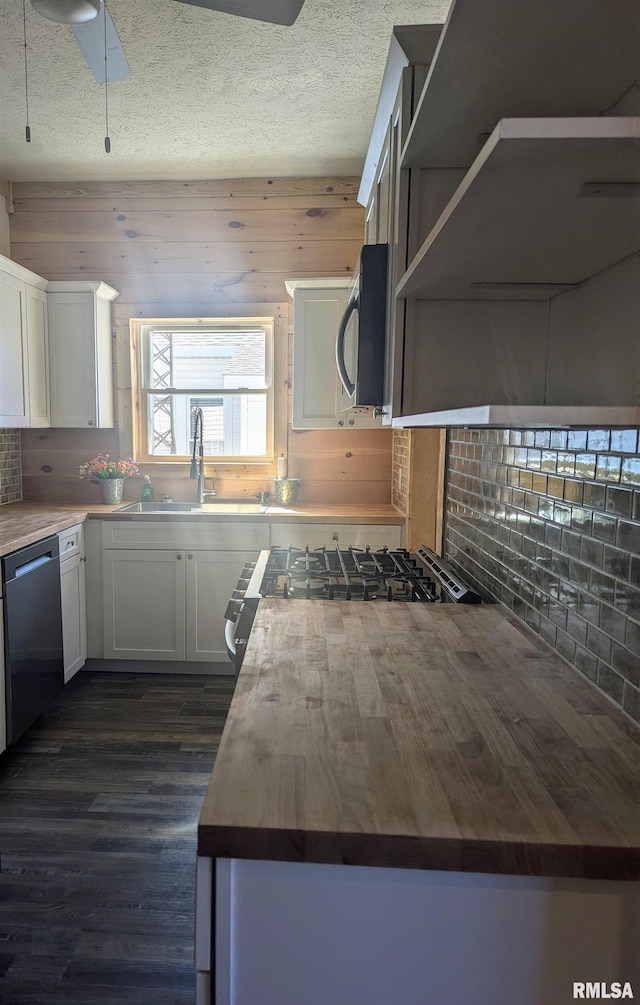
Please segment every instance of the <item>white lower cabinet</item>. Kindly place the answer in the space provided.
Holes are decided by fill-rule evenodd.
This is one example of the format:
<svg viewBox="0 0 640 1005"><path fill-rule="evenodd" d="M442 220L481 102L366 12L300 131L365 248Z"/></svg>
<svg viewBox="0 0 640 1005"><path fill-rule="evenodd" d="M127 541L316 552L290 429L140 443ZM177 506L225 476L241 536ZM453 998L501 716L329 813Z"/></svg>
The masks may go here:
<svg viewBox="0 0 640 1005"><path fill-rule="evenodd" d="M232 672L224 637L224 612L246 562L255 561L260 551L272 545L317 547L340 542L342 546L400 547L403 539L402 525L322 524L262 520L258 522L175 520L169 523L150 521L102 521L95 535L89 520L89 625L92 657L109 660L139 660L172 662L172 672L181 669L173 664L182 662L189 673L189 664L208 663L208 672L227 674Z"/></svg>
<svg viewBox="0 0 640 1005"><path fill-rule="evenodd" d="M86 591L85 581L84 530L82 525L78 525L59 533L61 597L62 615L64 680L66 684L85 663L87 658Z"/></svg>
<svg viewBox="0 0 640 1005"><path fill-rule="evenodd" d="M103 565L104 597L104 656L108 659L151 659L180 660L185 658L185 618L184 613L186 589L184 569L184 552L125 549L116 549L104 552Z"/></svg>
<svg viewBox="0 0 640 1005"><path fill-rule="evenodd" d="M578 997L575 982L597 977L594 989L623 987L636 971L640 885L634 882L470 873L314 863L221 858L214 861L214 880L198 859L200 901L196 924L197 965L202 993L197 1005L426 1005L563 1005ZM206 938L214 933L215 998L208 987ZM214 903L208 926L204 914L207 895ZM592 997L619 998L625 995L606 993Z"/></svg>
<svg viewBox="0 0 640 1005"><path fill-rule="evenodd" d="M240 551L176 550L143 549L106 549L103 555L104 621L104 658L112 659L160 660L221 663L221 672L231 672L224 639L224 611L245 563L256 558L255 552Z"/></svg>
<svg viewBox="0 0 640 1005"><path fill-rule="evenodd" d="M271 527L271 546L288 547L303 547L307 545L311 548L340 544L341 547L348 548L349 546L379 548L386 546L392 548L402 547L403 541L403 525L394 525L372 524L368 525L350 524L312 524L291 521L292 522L273 523Z"/></svg>
<svg viewBox="0 0 640 1005"><path fill-rule="evenodd" d="M231 595L237 584L242 569L247 562L255 560L256 556L253 552L195 551L186 553L186 660L191 661L214 661L229 665L224 636L224 614Z"/></svg>

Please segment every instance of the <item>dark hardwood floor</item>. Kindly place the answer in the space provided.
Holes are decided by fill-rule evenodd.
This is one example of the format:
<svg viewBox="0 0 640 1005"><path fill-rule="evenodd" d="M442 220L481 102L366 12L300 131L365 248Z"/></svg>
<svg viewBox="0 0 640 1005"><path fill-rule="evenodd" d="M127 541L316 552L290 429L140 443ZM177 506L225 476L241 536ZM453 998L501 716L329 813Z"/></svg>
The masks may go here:
<svg viewBox="0 0 640 1005"><path fill-rule="evenodd" d="M234 687L233 677L80 672L44 716L0 760L0 1005L193 1005L195 993L193 956L196 825Z"/></svg>

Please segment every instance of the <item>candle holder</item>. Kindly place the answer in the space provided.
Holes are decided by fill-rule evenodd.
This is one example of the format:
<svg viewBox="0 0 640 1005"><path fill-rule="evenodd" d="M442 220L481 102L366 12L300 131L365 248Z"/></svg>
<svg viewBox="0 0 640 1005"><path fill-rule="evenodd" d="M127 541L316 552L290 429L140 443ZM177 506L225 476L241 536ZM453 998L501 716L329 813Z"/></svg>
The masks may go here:
<svg viewBox="0 0 640 1005"><path fill-rule="evenodd" d="M290 506L295 504L299 484L303 480L300 478L274 478L275 488L275 497L278 504L284 506Z"/></svg>

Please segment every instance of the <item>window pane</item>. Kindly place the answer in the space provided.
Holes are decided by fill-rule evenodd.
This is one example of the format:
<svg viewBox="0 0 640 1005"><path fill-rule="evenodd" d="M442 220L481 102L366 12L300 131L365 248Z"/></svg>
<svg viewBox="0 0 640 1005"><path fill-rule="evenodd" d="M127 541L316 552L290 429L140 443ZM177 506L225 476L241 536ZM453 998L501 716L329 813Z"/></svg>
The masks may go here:
<svg viewBox="0 0 640 1005"><path fill-rule="evenodd" d="M150 331L150 386L154 389L172 387L176 389L218 389L263 388L267 386L267 368L266 335L264 330L226 330L220 329L213 331L184 329L180 331Z"/></svg>
<svg viewBox="0 0 640 1005"><path fill-rule="evenodd" d="M267 452L267 394L233 394L207 395L155 394L149 395L149 453L153 455L191 455L193 450L192 427L192 410L197 407L203 408L203 439L205 456L227 455L232 456L265 456Z"/></svg>

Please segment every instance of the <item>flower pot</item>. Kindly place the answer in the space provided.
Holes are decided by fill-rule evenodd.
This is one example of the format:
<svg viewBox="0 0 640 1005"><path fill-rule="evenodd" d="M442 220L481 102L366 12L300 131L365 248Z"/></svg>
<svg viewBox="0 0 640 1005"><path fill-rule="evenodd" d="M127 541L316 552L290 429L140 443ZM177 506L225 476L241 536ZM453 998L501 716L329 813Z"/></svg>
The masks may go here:
<svg viewBox="0 0 640 1005"><path fill-rule="evenodd" d="M100 488L101 500L102 504L114 504L122 502L123 498L123 493L125 478L102 478L97 480Z"/></svg>

